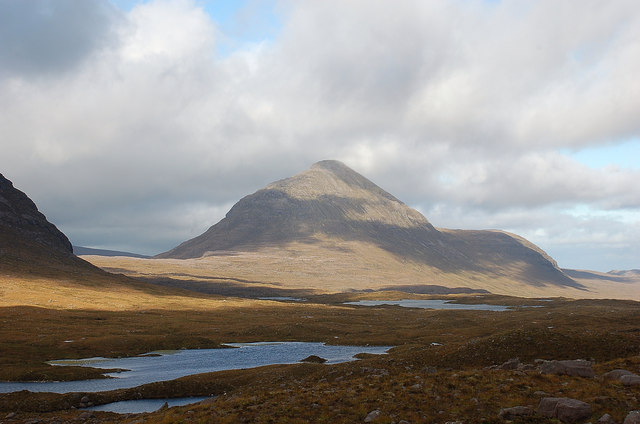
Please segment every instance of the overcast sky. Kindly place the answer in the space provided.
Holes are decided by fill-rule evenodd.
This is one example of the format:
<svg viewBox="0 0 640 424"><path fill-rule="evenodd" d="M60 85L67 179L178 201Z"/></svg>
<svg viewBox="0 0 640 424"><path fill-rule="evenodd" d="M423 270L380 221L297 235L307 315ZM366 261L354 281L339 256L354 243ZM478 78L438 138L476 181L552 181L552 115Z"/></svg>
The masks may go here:
<svg viewBox="0 0 640 424"><path fill-rule="evenodd" d="M518 233L542 247L564 267L600 270L640 268L640 4L637 0L511 1L465 0L401 1L352 0L268 1L196 1L0 0L0 171L38 204L40 210L77 245L156 254L199 234L218 221L235 202L272 181L295 174L321 159L339 159L422 213L437 227L476 229L498 228Z"/></svg>

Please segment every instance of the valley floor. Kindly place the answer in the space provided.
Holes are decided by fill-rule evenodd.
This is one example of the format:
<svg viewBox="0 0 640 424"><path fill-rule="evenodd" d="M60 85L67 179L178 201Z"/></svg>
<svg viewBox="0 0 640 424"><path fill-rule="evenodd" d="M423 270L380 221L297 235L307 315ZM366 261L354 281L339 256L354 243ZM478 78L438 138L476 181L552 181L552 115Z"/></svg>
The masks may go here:
<svg viewBox="0 0 640 424"><path fill-rule="evenodd" d="M605 373L618 368L640 375L640 304L635 301L555 298L541 299L483 294L433 296L387 291L324 293L273 281L262 282L250 274L214 275L203 266L149 268L162 262L119 258L107 270L135 276L137 280L106 275L100 278L68 275L33 276L0 274L0 380L20 381L89 379L101 377L100 370L78 367L52 367L44 362L51 359L131 356L162 349L213 348L231 342L282 341L312 341L333 344L397 346L386 355L365 357L355 362L332 365L305 363L211 373L111 392L58 394L21 392L0 395L0 423L56 423L73 422L106 423L200 423L273 422L476 423L505 422L506 418L516 423L558 423L538 410L541 399L550 397L571 398L587 403L591 412L575 422L595 422L607 413L619 424L631 411L640 409L640 386L602 377ZM167 398L205 395L211 399L195 405L160 410L153 413L124 415L77 410L83 405L144 398ZM462 310L432 310L385 306L370 307L343 304L364 299L400 299L408 297L456 299L460 302L511 305L516 308L502 312ZM539 360L570 360L589 359L595 376L542 374ZM500 410L521 405L532 416L510 416ZM287 296L306 300L260 300L270 296Z"/></svg>
<svg viewBox="0 0 640 424"><path fill-rule="evenodd" d="M134 355L160 349L216 347L225 342L273 341L320 341L337 344L373 344L398 346L387 355L368 357L355 362L335 365L311 364L284 365L205 374L130 389L94 394L39 394L24 392L0 395L0 422L123 422L169 423L178 422L362 422L367 418L380 423L504 422L498 416L502 408L525 405L535 411L542 397L570 397L590 404L591 416L579 422L595 421L607 412L620 424L629 411L640 409L640 388L601 378L602 374L620 367L640 374L640 305L629 301L565 300L541 301L493 296L465 297L460 301L507 304L538 304L539 308L520 308L505 312L408 309L396 306L368 307L346 306L341 302L361 298L365 295L346 294L311 297L306 303L215 297L201 299L199 308L186 296L182 305L174 298L166 304L159 300L157 308L132 308L116 311L89 308L75 309L17 306L0 308L0 379L16 380L90 378L86 368L50 367L42 362L49 359ZM131 415L77 411L85 395L94 404L126 399L215 395L201 404ZM532 365L536 359L579 359L592 359L597 377L542 374ZM518 356L522 366L512 369L488 369ZM538 416L514 418L514 422L558 422L550 418ZM399 297L401 293L368 293L369 297Z"/></svg>

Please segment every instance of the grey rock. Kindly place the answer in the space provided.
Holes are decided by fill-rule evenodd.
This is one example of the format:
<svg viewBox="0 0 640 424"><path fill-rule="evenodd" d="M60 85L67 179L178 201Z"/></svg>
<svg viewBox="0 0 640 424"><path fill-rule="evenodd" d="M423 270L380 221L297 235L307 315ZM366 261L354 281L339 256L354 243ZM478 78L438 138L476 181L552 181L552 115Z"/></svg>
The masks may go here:
<svg viewBox="0 0 640 424"><path fill-rule="evenodd" d="M521 364L519 358L514 358L510 359L506 362L498 366L498 369L505 370L514 370L518 369Z"/></svg>
<svg viewBox="0 0 640 424"><path fill-rule="evenodd" d="M621 369L616 369L602 375L602 377L606 379L619 380L622 376L629 375L635 375L635 374L629 371Z"/></svg>
<svg viewBox="0 0 640 424"><path fill-rule="evenodd" d="M596 423L601 424L616 424L612 417L608 414L604 414Z"/></svg>
<svg viewBox="0 0 640 424"><path fill-rule="evenodd" d="M381 414L381 411L377 409L368 413L364 420L365 423L373 422L379 418L380 418Z"/></svg>
<svg viewBox="0 0 640 424"><path fill-rule="evenodd" d="M300 362L319 363L323 363L327 362L327 359L319 357L320 356L315 355L311 355L301 360L300 361Z"/></svg>
<svg viewBox="0 0 640 424"><path fill-rule="evenodd" d="M5 416L5 419L11 419L15 417L16 415L16 413L15 412L11 412Z"/></svg>
<svg viewBox="0 0 640 424"><path fill-rule="evenodd" d="M640 424L640 411L635 410L637 411L633 411L629 412L624 421L624 424Z"/></svg>
<svg viewBox="0 0 640 424"><path fill-rule="evenodd" d="M535 414L535 412L532 408L524 406L514 406L516 407L505 408L501 409L498 416L503 419L508 420L512 419L516 417L526 416L530 416Z"/></svg>
<svg viewBox="0 0 640 424"><path fill-rule="evenodd" d="M631 375L624 375L619 378L620 382L626 386L640 386L640 376L633 374Z"/></svg>
<svg viewBox="0 0 640 424"><path fill-rule="evenodd" d="M556 418L565 423L574 423L587 418L591 416L591 409L590 405L579 400L568 398L558 398L548 397L540 400L537 413L543 417L552 418Z"/></svg>
<svg viewBox="0 0 640 424"><path fill-rule="evenodd" d="M585 360L564 360L558 361L555 360L551 361L545 361L539 365L538 370L543 374L549 374L564 375L585 377L588 378L595 377L595 373L592 368L592 363Z"/></svg>
<svg viewBox="0 0 640 424"><path fill-rule="evenodd" d="M90 400L88 396L83 396L80 401L82 403L86 404L90 402Z"/></svg>

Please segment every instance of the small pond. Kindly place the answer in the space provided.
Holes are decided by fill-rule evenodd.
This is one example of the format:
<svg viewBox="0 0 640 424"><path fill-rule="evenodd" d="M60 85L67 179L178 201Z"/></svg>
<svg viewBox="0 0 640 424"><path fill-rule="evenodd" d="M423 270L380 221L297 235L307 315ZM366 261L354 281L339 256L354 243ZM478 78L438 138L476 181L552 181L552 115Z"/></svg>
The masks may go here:
<svg viewBox="0 0 640 424"><path fill-rule="evenodd" d="M145 399L121 401L82 409L84 410L113 412L122 414L137 413L153 412L161 408L166 402L168 407L181 406L187 405L199 402L209 398L207 397L190 397L186 398L158 399Z"/></svg>
<svg viewBox="0 0 640 424"><path fill-rule="evenodd" d="M451 301L434 299L404 299L402 300L363 300L351 302L345 302L345 304L353 305L368 306L393 305L411 308L436 309L465 310L501 311L512 310L515 308L514 307L502 305L476 304L465 304L451 303Z"/></svg>
<svg viewBox="0 0 640 424"><path fill-rule="evenodd" d="M263 342L261 343L238 343L226 344L234 348L212 349L202 349L152 352L149 355L123 358L93 358L74 360L51 361L51 365L70 365L112 369L124 369L128 371L107 374L114 378L76 381L54 382L0 382L0 393L20 391L67 393L72 392L96 392L135 387L144 384L160 381L165 381L196 374L226 370L251 368L268 365L296 363L312 354L327 359L327 364L354 361L354 355L360 353L383 354L392 346L337 346L320 343L294 342Z"/></svg>

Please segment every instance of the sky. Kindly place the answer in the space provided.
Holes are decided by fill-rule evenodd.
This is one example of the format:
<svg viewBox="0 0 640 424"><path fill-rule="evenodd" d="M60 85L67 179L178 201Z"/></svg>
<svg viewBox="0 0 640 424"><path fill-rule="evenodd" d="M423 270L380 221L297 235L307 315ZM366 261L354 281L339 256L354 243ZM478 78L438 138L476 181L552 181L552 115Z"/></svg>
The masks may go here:
<svg viewBox="0 0 640 424"><path fill-rule="evenodd" d="M221 219L234 203L271 182L301 172L320 160L339 159L427 217L435 227L471 229L502 229L525 236L555 258L561 267L603 271L640 268L640 4L635 0L408 0L393 3L381 0L235 1L172 0L0 0L0 172L34 200L41 211L77 245L157 255L201 233Z"/></svg>

